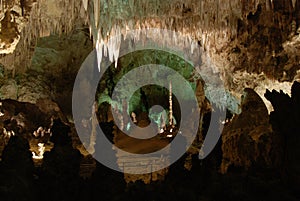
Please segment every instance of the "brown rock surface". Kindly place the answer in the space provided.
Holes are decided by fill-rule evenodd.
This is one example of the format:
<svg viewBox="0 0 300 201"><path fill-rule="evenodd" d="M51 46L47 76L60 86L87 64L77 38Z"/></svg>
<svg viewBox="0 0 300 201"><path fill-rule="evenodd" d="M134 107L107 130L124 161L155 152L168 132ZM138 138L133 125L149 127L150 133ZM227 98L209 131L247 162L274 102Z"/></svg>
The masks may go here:
<svg viewBox="0 0 300 201"><path fill-rule="evenodd" d="M231 165L247 169L254 165L269 165L271 161L270 160L270 153L272 141L272 128L269 122L269 118L267 109L260 97L251 89L245 89L242 99L242 112L240 115L236 115L224 128L222 135L222 145L223 157L221 167L221 172L226 173Z"/></svg>

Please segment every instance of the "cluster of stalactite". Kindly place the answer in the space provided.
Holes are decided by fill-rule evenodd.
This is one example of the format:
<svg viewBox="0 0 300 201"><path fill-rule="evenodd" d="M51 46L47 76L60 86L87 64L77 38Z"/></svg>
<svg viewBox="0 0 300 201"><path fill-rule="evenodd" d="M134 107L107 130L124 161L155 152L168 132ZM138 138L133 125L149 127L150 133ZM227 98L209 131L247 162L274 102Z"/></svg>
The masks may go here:
<svg viewBox="0 0 300 201"><path fill-rule="evenodd" d="M108 38L121 35L125 37L128 30L145 30L149 28L157 28L177 31L190 38L189 40L185 40L190 46L194 46L198 42L212 54L222 50L233 39L245 32L252 33L256 32L258 25L270 29L267 33L271 34L268 40L267 45L266 54L276 53L280 48L281 44L290 32L295 32L299 24L300 17L299 13L300 9L300 4L298 0L290 0L286 1L280 0L260 0L242 1L236 0L232 1L228 0L224 1L216 0L210 1L182 0L176 1L146 0L110 1L90 0L76 1L72 0L48 1L43 0L41 1L26 0L20 1L8 1L4 0L0 2L2 10L10 8L12 3L18 4L22 7L30 4L32 7L28 21L28 25L24 29L21 34L19 44L12 56L5 56L2 63L6 63L8 67L20 66L21 62L15 59L18 55L26 54L34 45L34 39L43 36L48 35L52 32L61 33L65 33L71 31L74 27L75 22L80 18L85 20L88 15L90 29L95 45L99 51L100 61L103 51L104 56L109 56L112 61L118 61L121 37L110 43ZM158 35L151 37L159 37L164 40L173 36ZM248 71L253 71L254 65L246 67ZM279 37L279 43L274 43L272 39ZM138 40L140 32L133 38ZM28 61L31 55L27 55ZM241 68L240 65L235 68Z"/></svg>
<svg viewBox="0 0 300 201"><path fill-rule="evenodd" d="M11 52L0 55L0 61L7 69L16 70L23 73L31 64L31 58L34 52L34 49L38 38L48 36L51 34L67 34L75 29L83 26L85 13L81 1L71 0L62 0L56 1L42 0L36 1L30 0L26 1L24 1L26 4L24 9L22 7L23 5L18 1L10 1L12 5L6 7L5 0L1 6L3 12L16 12L14 10L25 10L25 19L21 22L23 27L18 33L19 41L13 52ZM21 13L17 13L18 16L21 16Z"/></svg>
<svg viewBox="0 0 300 201"><path fill-rule="evenodd" d="M84 8L89 12L89 22L91 33L94 38L94 42L99 51L100 61L102 56L102 48L104 52L108 51L108 54L112 61L117 61L119 52L121 37L110 44L109 40L111 37L123 35L125 38L127 31L137 29L142 31L151 28L156 28L172 30L188 35L192 40L188 41L189 45L193 46L193 40L197 41L206 49L216 53L221 51L233 39L245 32L251 34L257 31L251 29L258 29L258 24L271 30L266 32L270 35L268 43L269 48L266 53L279 51L277 46L280 46L289 33L295 30L299 23L299 15L300 5L298 1L292 0L287 1L277 0L227 1L222 1L217 0L211 1L197 1L193 0L185 1L162 1L156 0L148 1L144 0L140 1L131 0L127 1L117 1L83 0ZM161 42L172 36L162 35L157 34L155 37L160 37ZM279 37L279 43L274 43L275 37ZM253 71L254 66L251 66L246 70ZM138 36L133 38L139 40ZM139 35L140 31L135 34Z"/></svg>

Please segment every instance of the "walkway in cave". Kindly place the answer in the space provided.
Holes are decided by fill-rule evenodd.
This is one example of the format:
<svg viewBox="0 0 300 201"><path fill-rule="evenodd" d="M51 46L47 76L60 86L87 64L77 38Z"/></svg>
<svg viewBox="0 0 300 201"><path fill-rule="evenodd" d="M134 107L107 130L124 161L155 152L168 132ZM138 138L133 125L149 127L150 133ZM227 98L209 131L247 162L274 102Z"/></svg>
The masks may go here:
<svg viewBox="0 0 300 201"><path fill-rule="evenodd" d="M170 143L169 140L158 135L154 137L149 136L149 139L144 140L131 138L122 132L119 131L115 133L115 139L114 137L115 144L119 149L116 150L117 162L120 169L124 171L129 172L135 173L143 171L144 172L151 172L155 169L160 169L164 167L168 167L170 163L169 154L169 149L166 150L166 153L154 155L153 157L147 157L143 154L152 153L161 149L165 147ZM149 183L150 181L163 180L168 170L163 168L162 170L147 174L141 175L125 174L125 179L127 182L139 180L143 180L145 183ZM133 130L132 134L136 136L140 135L141 130ZM127 155L125 151L137 154L137 157L131 157ZM141 121L137 126L144 127L148 124L144 121Z"/></svg>

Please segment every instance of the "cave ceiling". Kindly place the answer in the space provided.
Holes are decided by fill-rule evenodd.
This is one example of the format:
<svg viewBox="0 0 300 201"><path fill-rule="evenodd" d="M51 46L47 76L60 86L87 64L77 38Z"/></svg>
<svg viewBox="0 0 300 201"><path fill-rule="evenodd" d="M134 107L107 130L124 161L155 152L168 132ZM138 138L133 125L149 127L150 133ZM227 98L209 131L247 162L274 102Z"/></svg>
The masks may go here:
<svg viewBox="0 0 300 201"><path fill-rule="evenodd" d="M134 42L146 40L140 34L145 35L156 43L160 41L173 41L172 45L183 50L183 56L186 52L198 54L192 51L198 47L201 51L201 63L191 61L195 68L201 69L210 66L223 82L226 89L234 97L239 99L244 88L253 88L264 100L269 110L272 110L271 106L264 96L266 89L282 90L289 95L292 82L300 79L300 0L294 0L81 0L2 0L0 16L1 23L0 40L0 63L6 69L18 73L26 72L32 65L32 59L38 39L55 34L59 35L71 33L75 30L87 27L97 53L98 63L106 55L111 62L115 61L117 67L121 44L129 36ZM162 32L155 34L150 34L150 29L175 31L177 36ZM132 30L138 30L133 34L127 35ZM117 38L116 42L110 42L113 37Z"/></svg>

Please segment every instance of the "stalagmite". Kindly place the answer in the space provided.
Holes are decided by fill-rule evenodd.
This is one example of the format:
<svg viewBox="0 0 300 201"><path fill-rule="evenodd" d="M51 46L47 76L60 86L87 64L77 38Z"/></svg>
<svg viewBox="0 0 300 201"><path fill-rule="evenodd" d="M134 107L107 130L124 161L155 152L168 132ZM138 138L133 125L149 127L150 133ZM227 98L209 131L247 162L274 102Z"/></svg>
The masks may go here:
<svg viewBox="0 0 300 201"><path fill-rule="evenodd" d="M173 108L172 93L172 84L170 80L169 87L169 126L173 126Z"/></svg>
<svg viewBox="0 0 300 201"><path fill-rule="evenodd" d="M136 115L133 111L131 114L132 120L133 123L137 123Z"/></svg>
<svg viewBox="0 0 300 201"><path fill-rule="evenodd" d="M90 138L89 146L87 151L91 154L94 154L95 153L95 149L97 134L96 127L98 123L97 116L97 106L98 106L97 102L94 102L94 103L92 107L92 115L91 120L92 126Z"/></svg>

